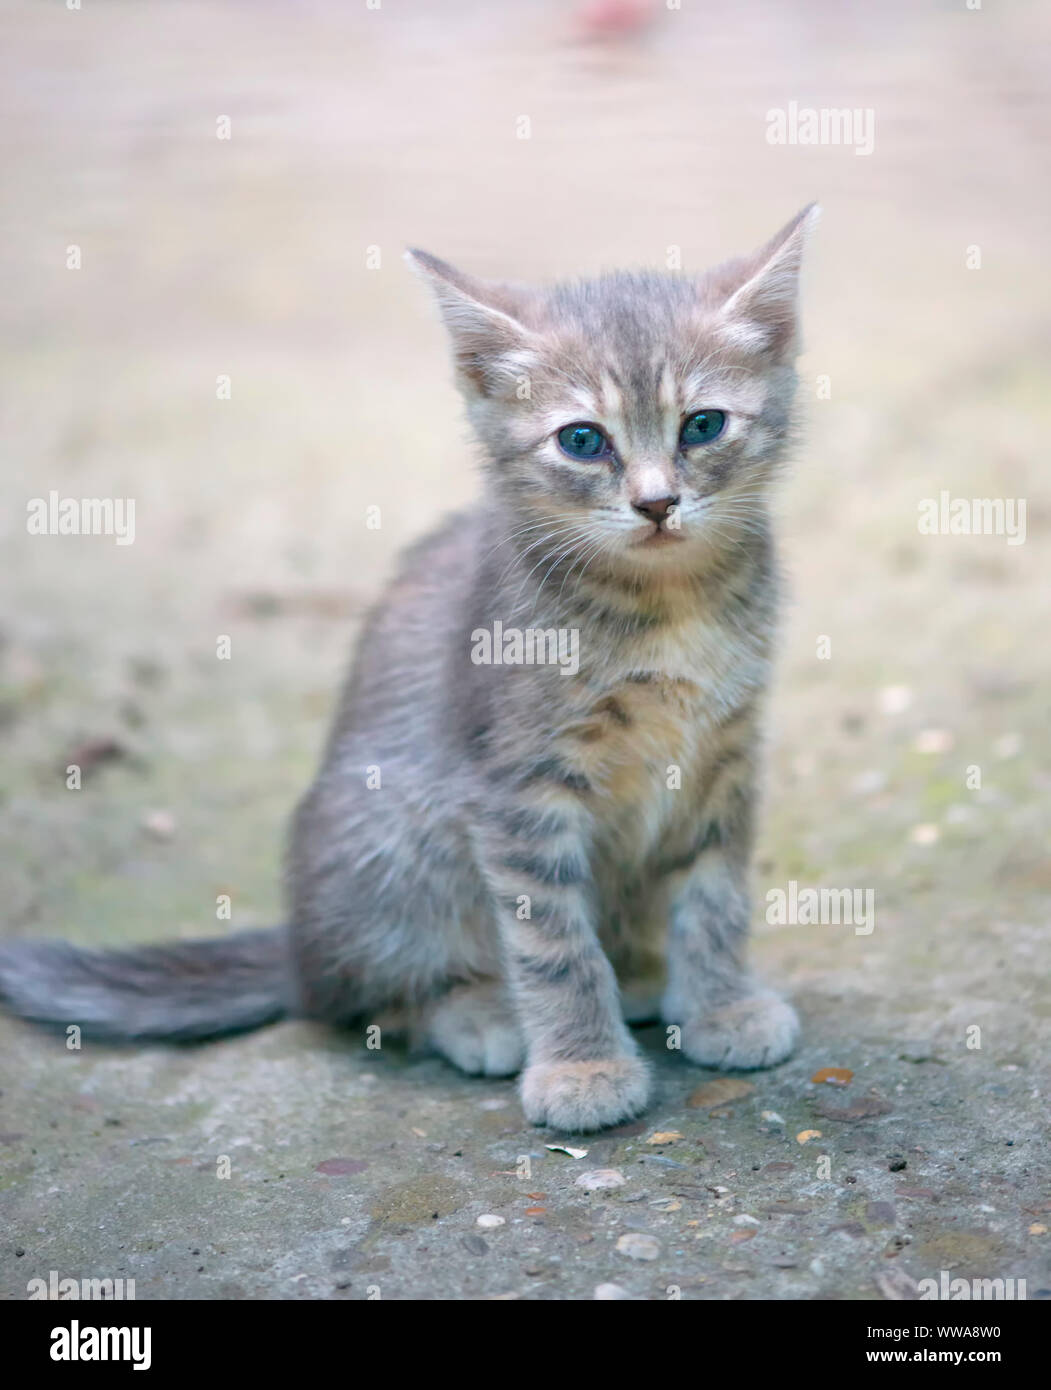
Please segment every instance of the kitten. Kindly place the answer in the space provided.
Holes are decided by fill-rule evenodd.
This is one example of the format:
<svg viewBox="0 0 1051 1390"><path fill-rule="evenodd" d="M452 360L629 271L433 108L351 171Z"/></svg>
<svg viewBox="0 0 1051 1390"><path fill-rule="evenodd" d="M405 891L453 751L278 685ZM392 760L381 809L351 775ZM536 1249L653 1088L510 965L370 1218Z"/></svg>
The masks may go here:
<svg viewBox="0 0 1051 1390"><path fill-rule="evenodd" d="M459 384L486 461L484 498L416 545L365 627L319 774L295 815L288 868L290 927L98 955L56 942L13 942L0 949L0 996L15 1013L109 1037L195 1039L260 1025L290 1013L346 1025L394 1008L408 1013L416 1036L467 1073L521 1076L521 1098L529 1120L569 1132L600 1128L634 1117L646 1106L650 1079L627 1023L658 1017L678 1026L686 1058L708 1067L755 1068L782 1061L799 1030L793 1008L752 979L745 962L761 704L768 679L777 590L767 491L791 436L799 260L817 208L806 208L756 255L724 264L704 276L619 273L545 290L480 282L420 251L408 258L433 289L450 335Z"/></svg>

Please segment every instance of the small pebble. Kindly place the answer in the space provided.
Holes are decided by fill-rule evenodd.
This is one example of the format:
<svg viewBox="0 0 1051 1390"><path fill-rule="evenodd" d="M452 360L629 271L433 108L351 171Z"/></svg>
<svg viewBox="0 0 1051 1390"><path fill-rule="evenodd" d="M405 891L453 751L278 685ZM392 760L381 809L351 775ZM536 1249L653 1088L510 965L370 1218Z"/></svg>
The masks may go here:
<svg viewBox="0 0 1051 1390"><path fill-rule="evenodd" d="M590 1191L616 1188L625 1185L626 1179L619 1170L611 1169L598 1169L585 1171L575 1181L576 1186Z"/></svg>
<svg viewBox="0 0 1051 1390"><path fill-rule="evenodd" d="M892 715L901 713L912 704L912 692L909 687L902 685L884 687L879 694L879 707L884 714Z"/></svg>
<svg viewBox="0 0 1051 1390"><path fill-rule="evenodd" d="M603 1283L596 1286L593 1297L596 1301L630 1300L632 1296L626 1289L615 1283Z"/></svg>
<svg viewBox="0 0 1051 1390"><path fill-rule="evenodd" d="M162 840L169 839L174 835L176 828L176 822L174 816L169 812L162 810L155 810L145 815L141 822L142 827L148 834L157 839Z"/></svg>
<svg viewBox="0 0 1051 1390"><path fill-rule="evenodd" d="M954 746L954 738L950 731L942 729L927 729L920 732L916 737L913 743L914 750L922 754L940 754L948 751Z"/></svg>
<svg viewBox="0 0 1051 1390"><path fill-rule="evenodd" d="M505 1218L496 1214L483 1214L477 1217L476 1224L482 1228L493 1229L501 1226L505 1224Z"/></svg>
<svg viewBox="0 0 1051 1390"><path fill-rule="evenodd" d="M660 1245L656 1238L651 1235L635 1232L630 1232L621 1236L616 1243L616 1249L621 1253L634 1260L650 1261L656 1259L660 1252Z"/></svg>
<svg viewBox="0 0 1051 1390"><path fill-rule="evenodd" d="M864 796L876 794L884 789L888 782L887 774L881 770L872 769L859 774L851 781L849 789L855 796Z"/></svg>
<svg viewBox="0 0 1051 1390"><path fill-rule="evenodd" d="M939 827L933 823L921 823L912 827L909 834L910 843L920 846L929 846L937 843L940 837Z"/></svg>

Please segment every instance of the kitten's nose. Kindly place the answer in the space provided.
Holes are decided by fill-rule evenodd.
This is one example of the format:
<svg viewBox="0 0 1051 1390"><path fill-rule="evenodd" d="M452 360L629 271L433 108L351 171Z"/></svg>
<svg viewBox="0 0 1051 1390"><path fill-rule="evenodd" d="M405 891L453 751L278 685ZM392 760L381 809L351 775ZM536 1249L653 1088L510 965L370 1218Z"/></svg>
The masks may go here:
<svg viewBox="0 0 1051 1390"><path fill-rule="evenodd" d="M633 509L652 520L658 525L665 520L670 510L678 505L680 498L676 496L666 496L654 499L646 499L632 502Z"/></svg>

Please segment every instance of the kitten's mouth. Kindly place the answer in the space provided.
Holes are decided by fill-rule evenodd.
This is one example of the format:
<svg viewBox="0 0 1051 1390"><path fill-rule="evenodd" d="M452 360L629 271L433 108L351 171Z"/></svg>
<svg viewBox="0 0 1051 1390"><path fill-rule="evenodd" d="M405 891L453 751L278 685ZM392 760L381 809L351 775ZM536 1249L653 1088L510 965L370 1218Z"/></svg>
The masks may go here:
<svg viewBox="0 0 1051 1390"><path fill-rule="evenodd" d="M635 547L641 547L652 548L681 542L683 538L680 533L667 530L658 526L651 530L643 537L634 543Z"/></svg>

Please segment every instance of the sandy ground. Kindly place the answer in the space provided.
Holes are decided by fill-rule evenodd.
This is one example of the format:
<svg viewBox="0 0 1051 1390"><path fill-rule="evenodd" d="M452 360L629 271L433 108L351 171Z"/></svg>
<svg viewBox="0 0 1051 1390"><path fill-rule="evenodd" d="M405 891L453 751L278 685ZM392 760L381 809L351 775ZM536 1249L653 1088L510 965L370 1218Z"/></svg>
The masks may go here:
<svg viewBox="0 0 1051 1390"><path fill-rule="evenodd" d="M200 1051L68 1049L22 1025L0 1019L0 1296L21 1300L34 1276L135 1278L138 1298L589 1298L606 1283L635 1298L885 1298L927 1277L1026 1278L1029 1298L1049 1295L1047 709L1049 590L1047 113L1037 97L1047 9L943 4L683 6L632 39L582 43L557 4L248 5L85 0L84 9L12 3L0 65L4 580L0 611L3 931L111 943L223 930L214 902L229 894L235 927L278 920L283 822L312 771L355 623L403 545L476 487L439 328L399 253L415 243L477 271L529 279L663 261L675 246L688 270L757 244L814 196L826 210L808 269L802 377L808 439L781 499L784 558L793 589L774 710L768 802L757 874L757 960L792 992L806 1024L795 1059L722 1098L648 1029L660 1092L644 1123L585 1141L583 1159L549 1151L553 1136L525 1128L512 1083L469 1082L440 1063L292 1023ZM136 541L27 535L26 501L49 493L136 498ZM763 923L764 894L793 882L875 892L876 929ZM789 104L874 111L874 150L768 144L766 111ZM1027 499L1027 537L920 535L919 502L950 496ZM615 1168L624 1183L589 1191L581 1174ZM846 1088L810 1080L825 1065L854 1072ZM82 790L66 790L65 766L89 766Z"/></svg>

